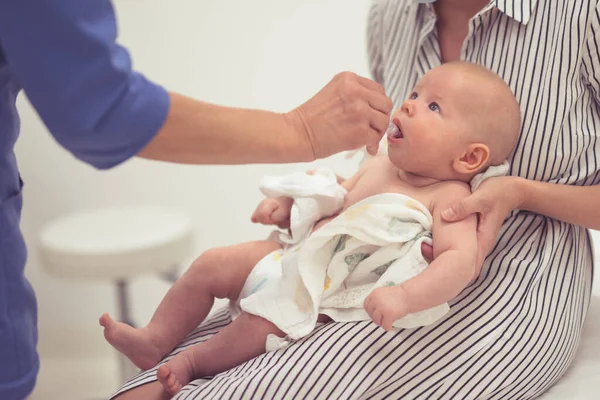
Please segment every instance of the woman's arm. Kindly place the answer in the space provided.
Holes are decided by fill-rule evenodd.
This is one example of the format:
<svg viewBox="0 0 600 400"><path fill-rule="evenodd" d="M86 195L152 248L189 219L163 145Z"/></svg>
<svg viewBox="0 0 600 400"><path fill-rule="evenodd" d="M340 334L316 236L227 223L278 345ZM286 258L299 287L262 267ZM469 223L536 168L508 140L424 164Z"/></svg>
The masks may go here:
<svg viewBox="0 0 600 400"><path fill-rule="evenodd" d="M522 192L522 197L520 209L538 213L558 220L596 230L600 229L600 186L577 186L547 183L519 178L515 178L514 183L516 187L515 192Z"/></svg>
<svg viewBox="0 0 600 400"><path fill-rule="evenodd" d="M593 229L600 229L600 186L592 186L584 187L540 182L512 176L489 178L471 195L455 203L442 213L442 217L448 221L457 221L476 213L480 216L477 229L478 241L478 259L477 264L480 268L485 258L493 249L497 235L505 219L510 212L515 209L525 210L544 215L555 219Z"/></svg>
<svg viewBox="0 0 600 400"><path fill-rule="evenodd" d="M499 208L499 216L503 218L514 209L526 210L565 222L593 229L600 229L600 185L590 186L576 186L543 182L510 176L506 177L492 178L482 184L475 193L452 206L443 213L443 217L447 220L459 220L470 214L479 213L485 216L494 213L495 209Z"/></svg>

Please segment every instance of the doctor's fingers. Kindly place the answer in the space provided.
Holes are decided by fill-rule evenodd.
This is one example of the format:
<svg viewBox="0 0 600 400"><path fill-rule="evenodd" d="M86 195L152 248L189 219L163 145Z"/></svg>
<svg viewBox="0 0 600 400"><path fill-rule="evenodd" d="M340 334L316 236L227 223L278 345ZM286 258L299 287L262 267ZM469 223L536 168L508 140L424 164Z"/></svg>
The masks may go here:
<svg viewBox="0 0 600 400"><path fill-rule="evenodd" d="M377 82L372 80L373 79L366 78L359 75L355 75L355 78L358 83L362 86L370 90L371 91L377 92L383 94L385 94L385 90L383 86Z"/></svg>
<svg viewBox="0 0 600 400"><path fill-rule="evenodd" d="M378 111L389 123L389 118L392 111L393 105L392 101L387 95L376 92L371 92L366 94L368 103L371 108L375 111ZM385 128L387 129L387 122Z"/></svg>
<svg viewBox="0 0 600 400"><path fill-rule="evenodd" d="M369 113L368 118L370 127L374 129L378 133L380 137L386 132L389 126L390 120L389 115L377 110L372 108Z"/></svg>
<svg viewBox="0 0 600 400"><path fill-rule="evenodd" d="M369 126L368 130L364 134L367 136L364 141L366 142L367 150L370 155L374 155L376 154L381 140L386 131L389 124L389 117L383 114L376 111L371 111Z"/></svg>
<svg viewBox="0 0 600 400"><path fill-rule="evenodd" d="M339 81L339 93L344 100L345 106L358 107L359 109L366 103L372 109L389 116L393 107L392 101L385 93L383 86L376 82L349 72L345 72L337 75L335 79Z"/></svg>

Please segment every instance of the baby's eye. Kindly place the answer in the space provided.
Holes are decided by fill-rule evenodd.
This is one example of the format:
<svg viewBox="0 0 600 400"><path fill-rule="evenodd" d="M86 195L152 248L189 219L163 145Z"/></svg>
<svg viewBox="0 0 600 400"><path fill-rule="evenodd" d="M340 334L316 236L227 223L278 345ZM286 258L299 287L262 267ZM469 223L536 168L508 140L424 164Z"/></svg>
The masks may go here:
<svg viewBox="0 0 600 400"><path fill-rule="evenodd" d="M438 113L440 112L440 108L438 104L434 102L433 102L429 104L429 108L430 110Z"/></svg>
<svg viewBox="0 0 600 400"><path fill-rule="evenodd" d="M409 97L409 99L414 100L418 98L418 94L415 92L413 92Z"/></svg>

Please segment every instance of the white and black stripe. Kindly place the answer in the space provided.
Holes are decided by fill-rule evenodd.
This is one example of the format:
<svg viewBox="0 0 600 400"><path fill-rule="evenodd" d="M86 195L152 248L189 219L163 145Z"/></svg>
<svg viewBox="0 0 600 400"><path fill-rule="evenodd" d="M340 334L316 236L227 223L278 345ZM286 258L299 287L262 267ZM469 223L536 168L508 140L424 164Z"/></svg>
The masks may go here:
<svg viewBox="0 0 600 400"><path fill-rule="evenodd" d="M486 262L479 278L454 300L449 316L432 326L387 333L368 322L352 323L331 323L319 328L308 337L283 350L263 355L212 379L196 380L175 398L179 400L206 399L417 399L531 399L542 393L565 371L575 352L589 303L592 277L592 251L588 233L585 229L527 212L514 211L505 222L494 250ZM519 99L523 117L522 134L511 161L511 174L554 183L577 185L597 185L600 181L600 171L597 155L600 145L596 137L600 134L600 8L597 0L494 0L472 19L461 58L487 66L504 78ZM383 84L396 106L400 105L421 75L441 62L434 14L430 5L420 5L411 0L374 0L369 19L369 55L374 78ZM205 340L229 322L225 309L202 326L178 349ZM123 391L154 379L154 370L142 374L123 387Z"/></svg>

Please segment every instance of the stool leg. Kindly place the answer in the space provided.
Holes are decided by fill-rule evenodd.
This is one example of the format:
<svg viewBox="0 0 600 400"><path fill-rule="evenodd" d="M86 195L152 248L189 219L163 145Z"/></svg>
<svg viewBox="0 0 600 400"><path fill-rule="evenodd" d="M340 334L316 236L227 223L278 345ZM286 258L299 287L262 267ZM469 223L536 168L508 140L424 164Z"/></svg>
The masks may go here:
<svg viewBox="0 0 600 400"><path fill-rule="evenodd" d="M127 280L120 280L116 282L117 290L118 317L120 321L132 326L134 326L130 313L129 296L129 286ZM120 353L119 352L120 375L121 383L125 382L139 372L139 369L133 365L127 357Z"/></svg>
<svg viewBox="0 0 600 400"><path fill-rule="evenodd" d="M171 283L175 283L179 277L179 267L180 266L176 265L169 270L161 273L160 277L164 280Z"/></svg>

